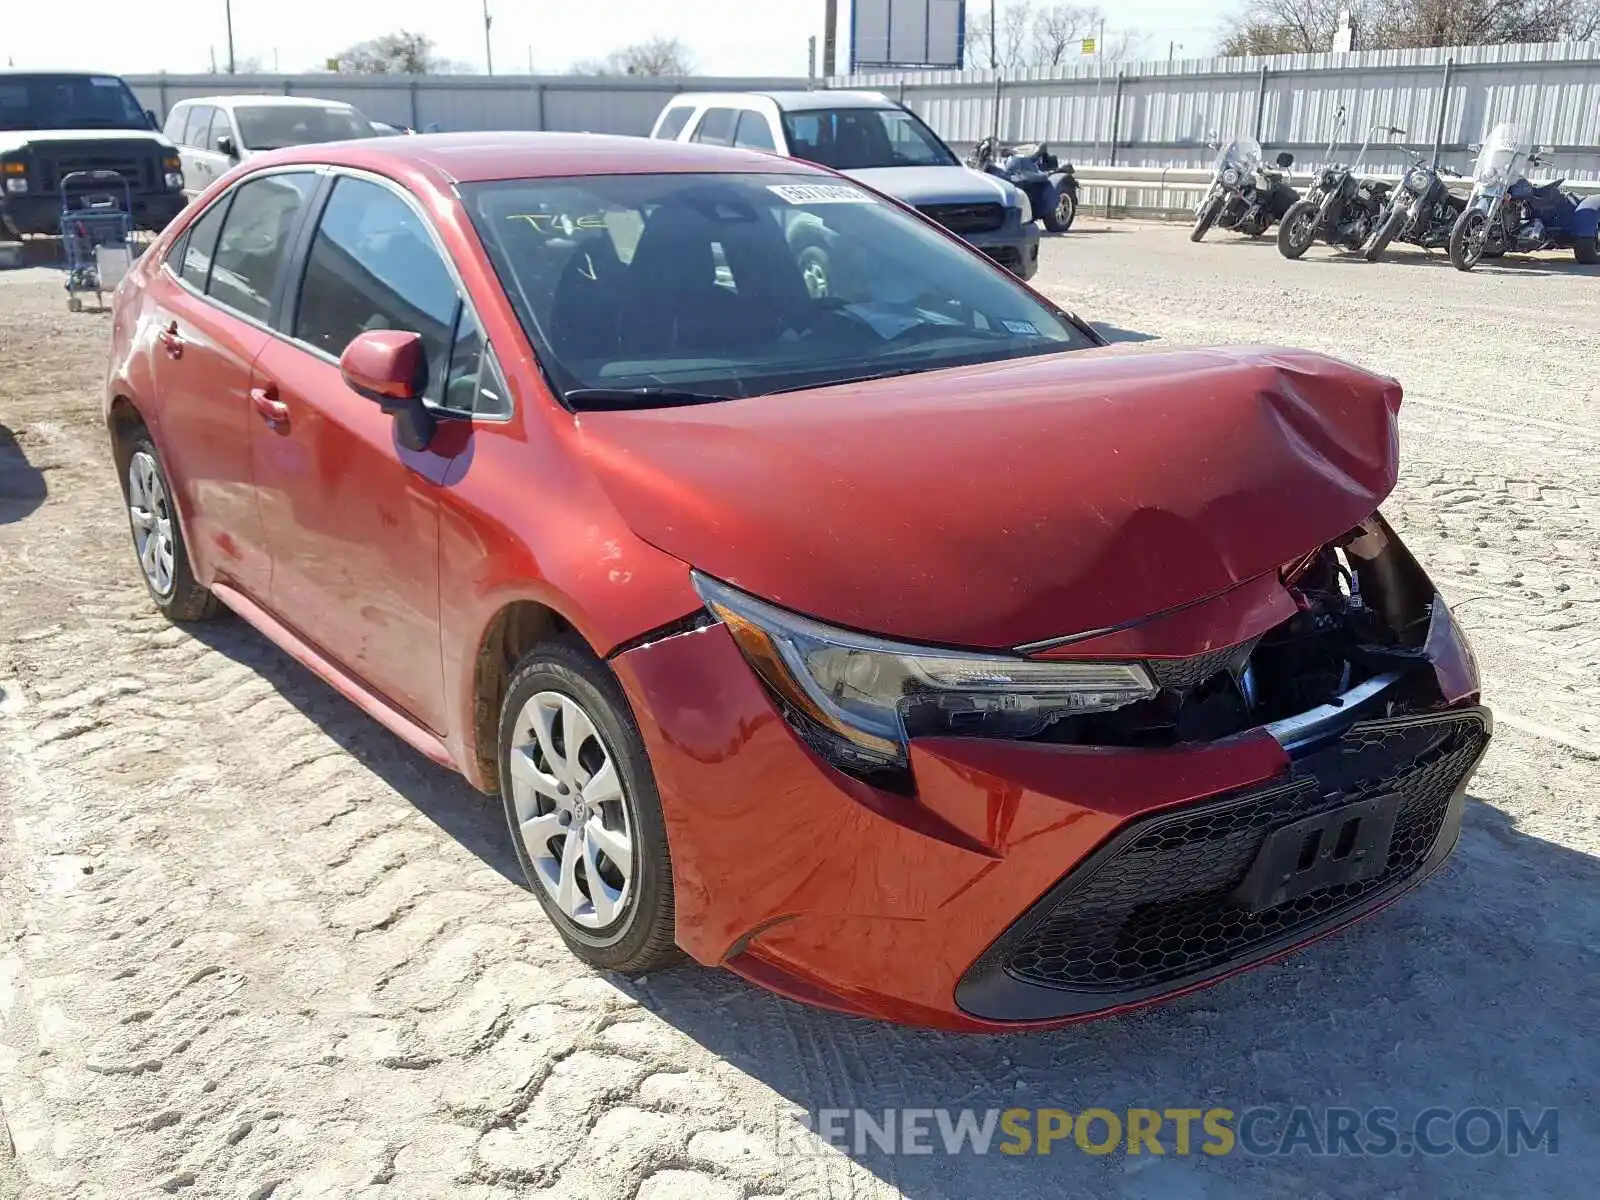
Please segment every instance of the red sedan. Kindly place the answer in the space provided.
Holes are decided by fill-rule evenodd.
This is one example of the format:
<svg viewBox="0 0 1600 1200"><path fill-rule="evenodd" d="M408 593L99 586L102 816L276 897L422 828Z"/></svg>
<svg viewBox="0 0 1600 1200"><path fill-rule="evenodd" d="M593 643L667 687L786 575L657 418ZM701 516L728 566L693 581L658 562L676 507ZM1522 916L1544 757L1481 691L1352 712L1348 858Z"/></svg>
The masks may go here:
<svg viewBox="0 0 1600 1200"><path fill-rule="evenodd" d="M106 412L139 562L154 604L176 621L234 611L413 746L500 797L529 884L574 952L599 968L649 972L683 952L799 999L852 1012L953 1029L998 1029L1078 1019L1180 992L1261 962L1379 908L1435 869L1457 841L1463 793L1491 733L1473 659L1443 600L1377 510L1396 481L1396 383L1299 350L1106 348L1094 331L919 216L820 167L738 150L582 135L428 135L306 148L257 158L212 186L146 253L117 294ZM803 247L829 246L829 280L807 273Z"/></svg>

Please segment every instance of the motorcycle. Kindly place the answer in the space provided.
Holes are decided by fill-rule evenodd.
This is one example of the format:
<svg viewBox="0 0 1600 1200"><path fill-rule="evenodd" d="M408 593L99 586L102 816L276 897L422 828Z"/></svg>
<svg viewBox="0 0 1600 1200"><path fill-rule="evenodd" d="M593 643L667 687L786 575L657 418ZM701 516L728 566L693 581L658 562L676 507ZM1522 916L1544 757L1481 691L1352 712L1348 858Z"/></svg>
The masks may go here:
<svg viewBox="0 0 1600 1200"><path fill-rule="evenodd" d="M967 163L969 167L1001 178L1023 191L1028 197L1032 210L1049 233L1065 233L1072 227L1078 208L1078 184L1072 164L1063 166L1043 142L1009 147L1002 146L991 136L981 140Z"/></svg>
<svg viewBox="0 0 1600 1200"><path fill-rule="evenodd" d="M1238 137L1222 148L1218 156L1210 189L1199 205L1191 236L1192 242L1200 242L1214 226L1259 238L1300 199L1300 193L1286 183L1286 173L1294 162L1292 153L1280 153L1276 158L1276 170L1263 166L1261 145L1253 137ZM1214 149L1218 144L1213 140L1207 144Z"/></svg>
<svg viewBox="0 0 1600 1200"><path fill-rule="evenodd" d="M1462 178L1461 174L1442 164L1435 167L1419 155L1415 163L1403 176L1400 186L1392 195L1384 215L1365 253L1367 262L1378 262L1395 238L1428 250L1447 246L1455 224L1466 205L1465 199L1452 192L1443 177Z"/></svg>
<svg viewBox="0 0 1600 1200"><path fill-rule="evenodd" d="M1333 164L1323 168L1314 185L1314 194L1296 203L1283 218L1278 233L1278 248L1287 259L1299 259L1319 236L1337 248L1359 252L1371 237L1386 206L1391 185L1379 180L1360 178L1357 173L1375 134L1382 132L1403 137L1406 131L1393 127L1374 126L1369 132L1354 163L1350 166ZM1344 123L1344 110L1342 106L1337 116L1334 136L1328 151L1330 159Z"/></svg>
<svg viewBox="0 0 1600 1200"><path fill-rule="evenodd" d="M1526 179L1525 168L1547 166L1549 151L1530 148L1519 126L1503 123L1495 127L1479 151L1475 167L1473 191L1451 232L1449 243L1450 262L1459 270L1471 271L1483 257L1494 257L1507 252L1530 252L1555 248L1570 248L1578 264L1600 264L1600 195L1581 200L1561 188L1564 178L1536 186Z"/></svg>

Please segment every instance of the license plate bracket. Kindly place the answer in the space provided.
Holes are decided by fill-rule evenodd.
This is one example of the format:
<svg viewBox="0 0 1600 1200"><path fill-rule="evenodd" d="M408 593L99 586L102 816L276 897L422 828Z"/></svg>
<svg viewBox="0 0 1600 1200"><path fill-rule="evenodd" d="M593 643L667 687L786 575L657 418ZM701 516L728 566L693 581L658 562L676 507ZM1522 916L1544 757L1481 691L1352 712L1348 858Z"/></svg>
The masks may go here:
<svg viewBox="0 0 1600 1200"><path fill-rule="evenodd" d="M1233 900L1253 913L1273 908L1329 886L1362 882L1384 873L1402 798L1399 794L1383 794L1307 817L1272 831L1264 841L1243 881L1233 893Z"/></svg>

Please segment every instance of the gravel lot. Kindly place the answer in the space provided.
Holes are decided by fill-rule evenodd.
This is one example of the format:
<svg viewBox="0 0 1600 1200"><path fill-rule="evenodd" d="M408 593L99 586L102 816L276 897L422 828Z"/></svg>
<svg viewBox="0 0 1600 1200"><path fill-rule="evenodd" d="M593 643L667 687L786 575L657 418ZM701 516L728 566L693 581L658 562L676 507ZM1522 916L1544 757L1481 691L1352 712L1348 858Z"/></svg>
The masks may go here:
<svg viewBox="0 0 1600 1200"><path fill-rule="evenodd" d="M1117 337L1171 342L1264 341L1313 346L1399 376L1407 385L1402 486L1388 509L1474 635L1500 734L1475 784L1462 846L1445 872L1381 916L1275 966L1139 1015L1046 1035L988 1038L938 1036L817 1013L760 993L721 973L688 967L635 983L593 975L570 959L520 886L496 810L459 780L422 760L237 621L179 630L152 613L138 582L98 413L108 317L67 315L58 276L34 269L0 278L0 1197L553 1197L705 1200L1106 1196L1112 1197L1592 1195L1600 1050L1600 471L1600 276L1559 259L1487 265L1469 277L1405 249L1376 267L1314 251L1300 264L1224 233L1195 248L1179 228L1090 222L1045 247L1044 287ZM795 1153L793 1109L884 1106L1246 1108L1256 1105L1561 1108L1558 1155L1351 1158L1226 1156L877 1157Z"/></svg>

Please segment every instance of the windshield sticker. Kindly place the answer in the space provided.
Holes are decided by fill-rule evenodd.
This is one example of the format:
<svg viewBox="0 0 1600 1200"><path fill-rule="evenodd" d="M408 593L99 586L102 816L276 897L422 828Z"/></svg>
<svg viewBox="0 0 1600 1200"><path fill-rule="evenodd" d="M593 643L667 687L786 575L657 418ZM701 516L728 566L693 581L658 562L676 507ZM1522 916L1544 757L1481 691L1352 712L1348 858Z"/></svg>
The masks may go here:
<svg viewBox="0 0 1600 1200"><path fill-rule="evenodd" d="M875 199L867 193L848 185L833 184L768 185L768 190L792 205L833 204L837 203L876 204Z"/></svg>
<svg viewBox="0 0 1600 1200"><path fill-rule="evenodd" d="M1023 336L1038 336L1038 331L1035 325L1031 322L1016 320L1005 320L1001 323L1011 333Z"/></svg>

